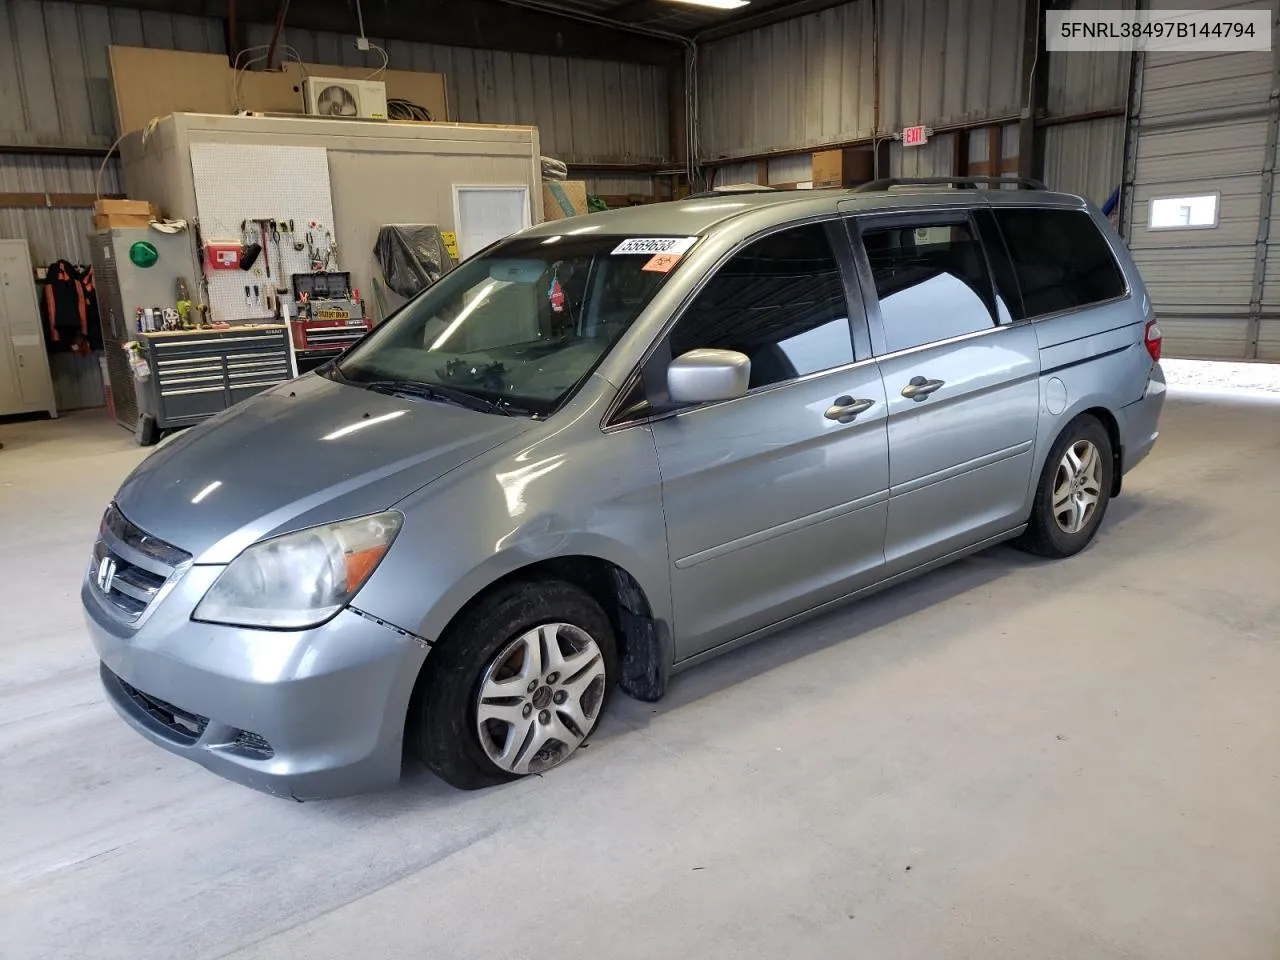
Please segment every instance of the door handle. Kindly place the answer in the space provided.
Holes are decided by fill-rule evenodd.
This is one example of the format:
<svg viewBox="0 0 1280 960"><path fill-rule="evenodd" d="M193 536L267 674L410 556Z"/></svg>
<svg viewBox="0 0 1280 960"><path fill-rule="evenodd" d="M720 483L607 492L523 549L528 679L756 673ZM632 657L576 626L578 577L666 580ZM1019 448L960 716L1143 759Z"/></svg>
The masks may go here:
<svg viewBox="0 0 1280 960"><path fill-rule="evenodd" d="M921 402L945 384L943 380L931 380L921 376L911 378L907 386L903 387L901 395L906 398Z"/></svg>
<svg viewBox="0 0 1280 960"><path fill-rule="evenodd" d="M861 413L874 406L874 400L868 399L855 399L848 395L842 395L834 400L832 405L826 411L824 416L828 419L843 423L850 423Z"/></svg>

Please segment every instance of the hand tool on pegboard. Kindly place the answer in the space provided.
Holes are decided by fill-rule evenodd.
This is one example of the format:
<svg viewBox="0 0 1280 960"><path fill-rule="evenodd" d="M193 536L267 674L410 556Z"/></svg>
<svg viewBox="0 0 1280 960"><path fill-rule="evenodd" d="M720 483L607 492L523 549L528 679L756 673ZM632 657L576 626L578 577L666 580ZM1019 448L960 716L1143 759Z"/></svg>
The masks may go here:
<svg viewBox="0 0 1280 960"><path fill-rule="evenodd" d="M269 218L252 218L252 222L258 226L261 238L261 247L263 251L263 260L266 276L271 278L270 262L270 258L267 252L268 246L268 226L274 222ZM277 266L279 269L278 247L277 249Z"/></svg>
<svg viewBox="0 0 1280 960"><path fill-rule="evenodd" d="M281 251L280 228L285 225L285 221L273 219L269 221L271 238L275 252L277 264L276 292L279 296L287 293L284 261Z"/></svg>
<svg viewBox="0 0 1280 960"><path fill-rule="evenodd" d="M241 270L247 272L253 267L255 262L262 251L261 245L253 241L246 241L249 220L241 220L241 236L242 252L239 266Z"/></svg>

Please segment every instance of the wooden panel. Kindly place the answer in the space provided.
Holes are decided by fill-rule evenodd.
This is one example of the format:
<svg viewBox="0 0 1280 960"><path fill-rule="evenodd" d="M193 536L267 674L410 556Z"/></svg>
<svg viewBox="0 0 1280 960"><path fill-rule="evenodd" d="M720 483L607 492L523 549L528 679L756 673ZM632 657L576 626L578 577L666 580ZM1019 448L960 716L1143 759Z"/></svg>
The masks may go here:
<svg viewBox="0 0 1280 960"><path fill-rule="evenodd" d="M231 113L231 79L226 57L216 54L203 54L112 45L109 54L118 130L124 132L143 128L150 119L178 112L215 113ZM157 82L158 77L164 77L164 83Z"/></svg>
<svg viewBox="0 0 1280 960"><path fill-rule="evenodd" d="M93 207L97 196L89 193L49 193L27 192L0 192L0 209L13 208L76 208ZM102 199L123 199L123 194L104 194Z"/></svg>
<svg viewBox="0 0 1280 960"><path fill-rule="evenodd" d="M233 73L223 55L129 47L111 46L110 59L118 128L123 131L139 130L152 118L179 112L229 114L233 112ZM258 112L303 114L302 68L291 62L280 72L246 71L237 79L239 99L246 109ZM448 119L448 109L444 75L391 69L384 74L388 98L408 99L425 107L438 120ZM312 76L358 79L368 78L367 68L308 64L305 71ZM165 83L156 82L157 77L165 77Z"/></svg>

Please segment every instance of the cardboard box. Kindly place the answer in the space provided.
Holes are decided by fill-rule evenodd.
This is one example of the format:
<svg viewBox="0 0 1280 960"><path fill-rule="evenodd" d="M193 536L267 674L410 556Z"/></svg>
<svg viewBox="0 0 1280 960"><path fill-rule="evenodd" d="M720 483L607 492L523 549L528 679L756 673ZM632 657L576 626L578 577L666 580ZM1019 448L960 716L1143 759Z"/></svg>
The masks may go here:
<svg viewBox="0 0 1280 960"><path fill-rule="evenodd" d="M869 148L845 148L834 150L820 151L812 153L812 186L816 188L837 186L848 186L871 180L873 176L873 154Z"/></svg>
<svg viewBox="0 0 1280 960"><path fill-rule="evenodd" d="M136 227L147 227L153 219L160 219L160 211L155 205L145 201L110 199L98 199L93 208L95 229L102 229Z"/></svg>
<svg viewBox="0 0 1280 960"><path fill-rule="evenodd" d="M583 215L588 212L586 186L585 181L544 181L542 186L544 219L550 221Z"/></svg>

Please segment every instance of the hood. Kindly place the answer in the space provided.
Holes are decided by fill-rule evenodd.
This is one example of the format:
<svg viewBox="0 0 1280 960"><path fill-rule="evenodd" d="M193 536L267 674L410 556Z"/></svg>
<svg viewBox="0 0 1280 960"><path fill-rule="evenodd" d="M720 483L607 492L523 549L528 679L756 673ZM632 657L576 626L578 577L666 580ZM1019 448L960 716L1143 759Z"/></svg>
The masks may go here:
<svg viewBox="0 0 1280 960"><path fill-rule="evenodd" d="M527 420L487 414L437 402L400 399L311 375L265 392L188 431L158 449L129 476L115 498L123 514L140 528L193 554L198 563L227 563L248 545L265 536L385 509L451 470L529 428Z"/></svg>

